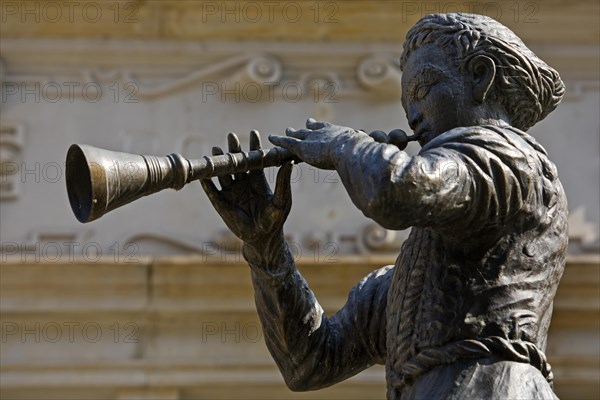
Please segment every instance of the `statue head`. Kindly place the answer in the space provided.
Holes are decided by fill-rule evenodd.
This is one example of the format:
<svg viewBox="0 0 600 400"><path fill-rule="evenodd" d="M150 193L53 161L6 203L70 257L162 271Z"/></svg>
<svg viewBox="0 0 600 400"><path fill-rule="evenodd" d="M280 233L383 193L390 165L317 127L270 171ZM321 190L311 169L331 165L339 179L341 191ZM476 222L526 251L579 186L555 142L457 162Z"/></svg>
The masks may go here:
<svg viewBox="0 0 600 400"><path fill-rule="evenodd" d="M425 142L450 129L460 126L478 125L490 120L503 121L522 130L526 130L545 117L556 108L564 93L565 87L557 72L540 59L509 29L489 17L471 14L454 13L427 15L418 21L407 33L401 60L403 94L402 99L409 123L416 134L422 134Z"/></svg>

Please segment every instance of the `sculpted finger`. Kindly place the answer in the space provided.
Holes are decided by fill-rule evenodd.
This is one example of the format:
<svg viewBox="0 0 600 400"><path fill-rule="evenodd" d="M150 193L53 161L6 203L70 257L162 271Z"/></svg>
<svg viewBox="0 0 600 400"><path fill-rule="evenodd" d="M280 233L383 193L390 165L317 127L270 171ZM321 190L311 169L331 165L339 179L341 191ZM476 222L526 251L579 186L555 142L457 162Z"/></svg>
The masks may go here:
<svg viewBox="0 0 600 400"><path fill-rule="evenodd" d="M296 151L299 151L299 147L301 140L291 137L286 137L274 135L269 135L269 141L273 144L285 148L290 151L298 155Z"/></svg>
<svg viewBox="0 0 600 400"><path fill-rule="evenodd" d="M286 136L291 137L299 139L305 139L308 135L312 133L312 131L304 129L298 130L296 130L289 128L286 131Z"/></svg>
<svg viewBox="0 0 600 400"><path fill-rule="evenodd" d="M250 133L249 147L250 151L259 150L261 149L261 141L259 132L256 130L252 130Z"/></svg>
<svg viewBox="0 0 600 400"><path fill-rule="evenodd" d="M293 160L283 165L279 170L277 175L276 184L275 190L273 198L273 205L278 209L285 209L291 205L291 200L292 196L291 191L291 182L290 180L293 169Z"/></svg>
<svg viewBox="0 0 600 400"><path fill-rule="evenodd" d="M230 229L235 234L239 237L238 231L235 224L236 219L235 216L235 210L222 198L220 193L216 187L211 179L206 179L204 180L199 180L202 186L212 204L214 208L221 217L225 223Z"/></svg>
<svg viewBox="0 0 600 400"><path fill-rule="evenodd" d="M318 130L328 126L331 125L330 123L317 121L313 118L309 118L306 122L306 128L313 130Z"/></svg>
<svg viewBox="0 0 600 400"><path fill-rule="evenodd" d="M221 198L220 193L213 181L210 179L204 179L200 181L201 185L214 207L218 210L221 206L222 199Z"/></svg>
<svg viewBox="0 0 600 400"><path fill-rule="evenodd" d="M286 135L290 136L294 134L297 130L291 127L287 127L285 131Z"/></svg>
<svg viewBox="0 0 600 400"><path fill-rule="evenodd" d="M229 133L227 138L228 144L229 152L236 153L241 151L241 147L239 139L235 133L231 132L232 133Z"/></svg>
<svg viewBox="0 0 600 400"><path fill-rule="evenodd" d="M233 132L228 134L228 142L229 152L234 153L238 153L242 151L241 145L238 136L234 133ZM245 178L243 177L247 176L245 171L243 172L237 173L234 175L236 180L240 180Z"/></svg>
<svg viewBox="0 0 600 400"><path fill-rule="evenodd" d="M255 170L247 171L252 178L252 185L258 188L268 186L266 183L266 179L264 175L264 170L260 169ZM256 130L252 130L250 133L250 151L261 150L262 146L259 132Z"/></svg>

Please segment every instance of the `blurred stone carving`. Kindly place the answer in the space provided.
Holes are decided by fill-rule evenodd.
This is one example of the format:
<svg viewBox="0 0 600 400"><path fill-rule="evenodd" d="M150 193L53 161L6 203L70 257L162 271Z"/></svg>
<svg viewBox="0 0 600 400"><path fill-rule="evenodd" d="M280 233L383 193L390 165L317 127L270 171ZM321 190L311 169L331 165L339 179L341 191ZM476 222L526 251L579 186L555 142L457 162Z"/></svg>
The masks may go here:
<svg viewBox="0 0 600 400"><path fill-rule="evenodd" d="M16 124L7 124L3 123L0 126L0 201L17 200L19 196L20 186L22 183L22 164L22 153L24 146L24 140L22 127Z"/></svg>
<svg viewBox="0 0 600 400"><path fill-rule="evenodd" d="M273 57L263 56L253 58L249 61L245 69L246 72L240 80L241 83L249 82L264 83L279 81L281 79L282 69L280 62Z"/></svg>
<svg viewBox="0 0 600 400"><path fill-rule="evenodd" d="M377 224L370 224L365 226L361 232L356 238L356 243L359 254L367 255L373 253L385 253L398 252L400 249L402 244L406 238L402 231L398 231L386 229Z"/></svg>
<svg viewBox="0 0 600 400"><path fill-rule="evenodd" d="M401 93L401 72L397 63L393 61L388 57L380 55L374 55L363 60L358 67L357 72L358 81L367 89L375 92L379 95L393 97L400 97Z"/></svg>

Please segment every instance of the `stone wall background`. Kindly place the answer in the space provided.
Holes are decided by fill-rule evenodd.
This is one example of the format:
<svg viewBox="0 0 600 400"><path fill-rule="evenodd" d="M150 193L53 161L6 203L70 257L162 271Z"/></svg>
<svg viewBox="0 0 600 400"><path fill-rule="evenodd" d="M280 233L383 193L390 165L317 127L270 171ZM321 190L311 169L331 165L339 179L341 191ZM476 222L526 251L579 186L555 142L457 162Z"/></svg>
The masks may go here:
<svg viewBox="0 0 600 400"><path fill-rule="evenodd" d="M268 354L259 331L248 273L238 252L240 243L231 237L197 185L157 194L115 211L90 224L78 224L69 209L64 180L64 157L70 143L85 143L114 150L158 155L179 152L188 157L206 156L213 145L225 145L225 133L235 130L246 144L250 128L266 133L282 133L287 126L301 127L309 116L367 130L407 127L399 96L398 58L406 30L423 15L432 12L478 12L498 19L516 32L532 50L560 72L567 85L567 96L557 110L531 130L555 161L569 198L571 243L567 271L559 289L548 349L560 398L596 398L600 395L599 278L600 175L599 74L600 7L596 1L532 1L463 2L277 1L0 1L0 82L1 86L0 173L0 312L2 328L0 347L0 382L2 398L178 399L251 398L383 398L385 389L383 369L374 367L348 381L317 393L297 394L288 391ZM294 243L297 261L327 312L332 313L343 304L348 291L361 277L378 266L392 263L406 232L385 231L355 210L336 175L304 166L297 167L293 186L294 206L286 227L289 241ZM275 169L267 175L273 183Z"/></svg>

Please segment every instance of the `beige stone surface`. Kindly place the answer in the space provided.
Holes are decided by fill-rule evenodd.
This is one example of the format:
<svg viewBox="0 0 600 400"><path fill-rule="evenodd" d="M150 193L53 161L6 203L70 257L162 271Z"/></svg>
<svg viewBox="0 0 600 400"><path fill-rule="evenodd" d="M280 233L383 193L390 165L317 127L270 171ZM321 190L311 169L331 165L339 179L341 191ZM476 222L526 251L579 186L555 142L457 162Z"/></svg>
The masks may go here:
<svg viewBox="0 0 600 400"><path fill-rule="evenodd" d="M571 254L556 299L547 352L556 377L556 391L562 399L598 399L600 395L600 259L597 254L599 153L598 112L600 101L599 4L596 0L463 2L337 1L102 1L0 0L0 82L29 89L39 84L38 98L18 92L0 105L2 162L23 162L17 175L0 175L17 189L0 201L0 399L146 399L380 399L385 397L384 368L376 366L345 382L317 392L291 393L286 387L265 346L255 310L249 272L239 255L214 246L216 242L236 247L197 186L144 199L89 225L78 225L68 208L63 179L52 179L53 168L62 165L68 144L79 141L129 152L163 154L177 151L194 158L208 153L211 146L224 143L224 134L233 129L244 136L251 127L274 134L289 125L300 126L308 115L362 128L392 129L406 124L393 78L389 97L376 82L371 86L361 79L369 62L380 69L395 69L405 31L423 14L431 12L480 11L510 26L539 56L558 69L567 82L567 96L557 111L532 129L557 164L572 209ZM302 177L293 184L295 206L286 227L289 238L302 253L297 263L328 314L343 306L349 289L372 269L392 263L405 232L375 231L352 205L336 178L304 167ZM220 98L218 93L205 100L206 83L226 85L251 81L252 66L267 57L266 67L279 68L278 84L297 84L309 97L297 103L279 94L273 99ZM46 87L69 83L101 85L105 95L97 103L78 94L72 102L65 95L57 102L48 101ZM336 84L335 103L314 98L309 86L316 78ZM138 102L128 104L128 91L114 92L133 82ZM80 258L87 245L102 250L103 257ZM260 8L260 19L253 13L255 4ZM309 212L310 203L324 206ZM45 250L62 252L58 259ZM75 244L73 253L61 244Z"/></svg>
<svg viewBox="0 0 600 400"><path fill-rule="evenodd" d="M60 37L139 38L190 40L251 40L334 41L401 42L409 28L423 15L434 12L473 12L487 15L502 22L512 29L527 43L547 42L550 36L555 44L575 43L586 44L597 43L599 33L598 18L600 7L597 1L589 0L562 1L558 0L536 1L516 1L512 0L459 2L453 1L253 1L178 1L174 0L144 1L140 0L59 2L50 0L26 1L1 0L2 22L0 33L5 37ZM561 29L561 35L556 35L556 29Z"/></svg>
<svg viewBox="0 0 600 400"><path fill-rule="evenodd" d="M199 257L157 257L132 266L110 262L25 265L18 260L7 259L0 267L0 291L2 339L0 345L1 394L3 399L93 398L120 399L282 399L351 399L384 398L385 376L382 366L372 368L343 383L322 391L306 393L289 393L267 351L255 310L248 268L242 263L203 259ZM600 321L600 258L592 256L570 258L556 299L547 352L555 373L556 392L564 399L597 399L600 349L597 338ZM298 265L327 312L331 314L343 304L351 287L374 268L392 262L392 258L352 258L327 265L306 262ZM43 303L30 301L43 294ZM88 392L81 396L82 387Z"/></svg>

